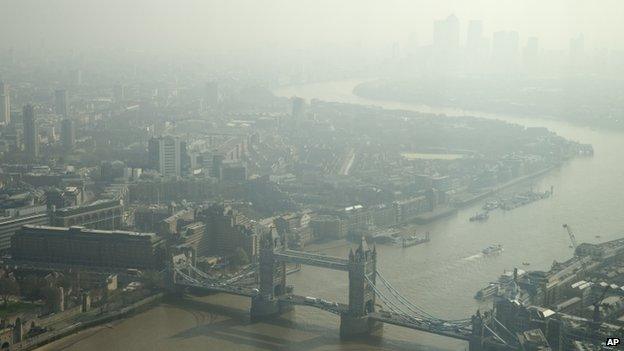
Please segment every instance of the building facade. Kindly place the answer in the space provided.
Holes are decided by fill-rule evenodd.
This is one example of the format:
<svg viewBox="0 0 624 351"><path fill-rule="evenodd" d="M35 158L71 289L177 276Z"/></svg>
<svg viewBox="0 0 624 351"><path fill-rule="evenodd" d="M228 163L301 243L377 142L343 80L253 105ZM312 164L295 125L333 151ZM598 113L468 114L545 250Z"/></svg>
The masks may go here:
<svg viewBox="0 0 624 351"><path fill-rule="evenodd" d="M27 215L19 215L17 216L0 218L0 252L7 253L11 246L11 239L16 232L24 225L48 225L50 221L48 214L45 212L40 212L36 213L31 213Z"/></svg>
<svg viewBox="0 0 624 351"><path fill-rule="evenodd" d="M55 112L56 114L64 117L68 117L69 108L68 105L68 99L67 90L64 89L60 89L55 91Z"/></svg>
<svg viewBox="0 0 624 351"><path fill-rule="evenodd" d="M25 151L28 157L32 159L36 159L39 155L39 151L38 128L35 113L33 105L29 104L23 107L23 131Z"/></svg>
<svg viewBox="0 0 624 351"><path fill-rule="evenodd" d="M62 145L65 150L71 150L75 143L75 128L73 120L70 118L66 118L62 120L61 131L61 137Z"/></svg>
<svg viewBox="0 0 624 351"><path fill-rule="evenodd" d="M4 83L5 82L0 82L0 123L4 123L4 125L8 125L11 119L10 112L11 114L10 101L10 93L8 84Z"/></svg>
<svg viewBox="0 0 624 351"><path fill-rule="evenodd" d="M51 225L61 227L81 226L93 229L102 229L113 230L122 228L123 222L123 214L124 210L123 205L120 200L99 200L89 205L65 208L54 211L51 216Z"/></svg>
<svg viewBox="0 0 624 351"><path fill-rule="evenodd" d="M178 177L182 175L182 161L185 151L185 145L177 138L169 136L154 138L149 141L149 158L150 166L157 171L164 177Z"/></svg>
<svg viewBox="0 0 624 351"><path fill-rule="evenodd" d="M121 269L133 268L138 269L158 269L162 266L163 242L156 234L121 231L108 231L89 229L78 227L58 227L25 225L13 237L11 241L11 250L12 258L17 261L45 264L74 265L81 266Z"/></svg>

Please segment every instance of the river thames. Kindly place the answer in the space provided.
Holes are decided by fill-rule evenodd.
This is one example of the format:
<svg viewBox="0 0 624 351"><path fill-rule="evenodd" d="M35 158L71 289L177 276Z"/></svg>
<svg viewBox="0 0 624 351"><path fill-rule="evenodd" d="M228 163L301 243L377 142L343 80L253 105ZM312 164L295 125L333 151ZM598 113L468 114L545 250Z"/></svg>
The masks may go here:
<svg viewBox="0 0 624 351"><path fill-rule="evenodd" d="M481 306L473 297L476 291L499 276L506 269L549 269L554 260L566 260L572 256L569 239L562 227L563 222L571 225L579 242L601 242L624 236L624 133L585 128L547 118L540 119L394 102L363 99L352 94L353 87L360 81L342 81L286 87L276 90L275 95L380 106L389 109L400 109L439 114L464 115L497 119L528 126L546 127L564 137L594 146L595 156L590 158L578 158L526 185L543 191L554 185L554 196L507 212L494 211L487 222L479 223L469 222L468 218L476 212L481 204L461 210L455 215L415 229L419 232L431 232L431 242L408 248L378 245L378 268L393 285L407 297L438 317L452 319L468 317ZM467 343L392 326L384 326L384 335L357 342L343 342L338 337L338 318L325 312L303 307L270 323L250 323L246 314L250 303L243 298L218 295L161 304L130 318L88 330L50 344L39 350L356 350L467 350ZM291 275L287 278L299 294L346 302L347 274L305 266L300 272ZM335 256L346 257L349 246L345 241L314 245L313 249ZM502 244L506 250L500 255L485 257L479 251L493 243Z"/></svg>

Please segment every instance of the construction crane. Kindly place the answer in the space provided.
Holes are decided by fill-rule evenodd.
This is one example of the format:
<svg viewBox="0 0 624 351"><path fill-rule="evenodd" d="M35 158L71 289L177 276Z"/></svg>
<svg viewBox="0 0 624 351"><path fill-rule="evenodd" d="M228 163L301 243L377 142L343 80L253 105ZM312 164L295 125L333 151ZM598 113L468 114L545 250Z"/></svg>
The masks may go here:
<svg viewBox="0 0 624 351"><path fill-rule="evenodd" d="M566 229L566 230L568 234L573 248L576 255L577 243L575 236L572 231L572 230L568 224L562 224L563 228Z"/></svg>
<svg viewBox="0 0 624 351"><path fill-rule="evenodd" d="M563 228L566 229L566 230L568 234L574 251L574 256L578 258L581 263L582 267L582 272L586 272L586 265L584 257L579 257L577 253L577 242L574 234L571 228L568 224L562 224Z"/></svg>

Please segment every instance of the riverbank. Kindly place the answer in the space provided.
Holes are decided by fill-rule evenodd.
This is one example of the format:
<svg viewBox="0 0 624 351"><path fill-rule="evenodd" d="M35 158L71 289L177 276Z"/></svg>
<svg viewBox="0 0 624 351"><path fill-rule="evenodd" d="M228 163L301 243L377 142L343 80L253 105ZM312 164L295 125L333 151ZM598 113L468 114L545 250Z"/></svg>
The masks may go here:
<svg viewBox="0 0 624 351"><path fill-rule="evenodd" d="M11 346L11 350L32 350L57 340L87 329L92 328L119 319L128 317L136 313L144 311L161 301L165 293L157 293L118 310L95 315L91 318L84 319L84 315L80 321L58 330L49 331L31 338L29 338Z"/></svg>
<svg viewBox="0 0 624 351"><path fill-rule="evenodd" d="M467 199L457 203L456 206L459 208L470 206L476 202L484 199L497 193L501 191L522 183L526 181L535 179L548 173L558 168L560 166L552 166L547 168L512 180L475 195Z"/></svg>
<svg viewBox="0 0 624 351"><path fill-rule="evenodd" d="M624 122L620 119L612 118L618 114L612 110L608 111L604 107L610 105L602 103L595 104L594 101L604 101L607 94L611 105L616 104L618 95L613 92L622 88L617 85L591 97L596 92L586 87L581 80L560 80L558 86L561 92L566 90L567 94L553 93L552 86L536 86L537 81L510 80L503 83L499 81L457 77L444 79L444 85L439 86L439 80L426 78L410 80L394 79L370 79L359 83L353 87L353 94L365 99L383 101L393 101L408 104L434 106L440 108L461 110L465 114L474 114L474 110L497 114L517 114L529 118L549 119L568 122L585 128L600 128L606 130L624 130ZM544 88L542 94L536 95L526 94L526 90L537 91ZM601 83L595 82L602 87L607 87L611 80L606 80ZM577 106L584 106L580 110ZM594 112L589 115L587 111Z"/></svg>

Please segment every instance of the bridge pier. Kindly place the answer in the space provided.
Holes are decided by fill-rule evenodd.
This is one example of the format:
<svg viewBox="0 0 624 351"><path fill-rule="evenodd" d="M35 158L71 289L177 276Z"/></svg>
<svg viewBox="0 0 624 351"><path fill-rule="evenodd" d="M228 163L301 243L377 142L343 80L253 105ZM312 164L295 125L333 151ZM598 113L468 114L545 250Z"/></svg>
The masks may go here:
<svg viewBox="0 0 624 351"><path fill-rule="evenodd" d="M280 315L294 310L294 306L286 304L280 303L280 301L276 299L266 299L259 296L253 296L251 306L250 313L250 317L252 321L257 321L264 320L276 317Z"/></svg>
<svg viewBox="0 0 624 351"><path fill-rule="evenodd" d="M373 334L377 334L383 330L383 323L373 320L366 316L362 317L358 317L350 316L347 314L342 314L340 321L340 337L343 339L350 339L368 335Z"/></svg>

